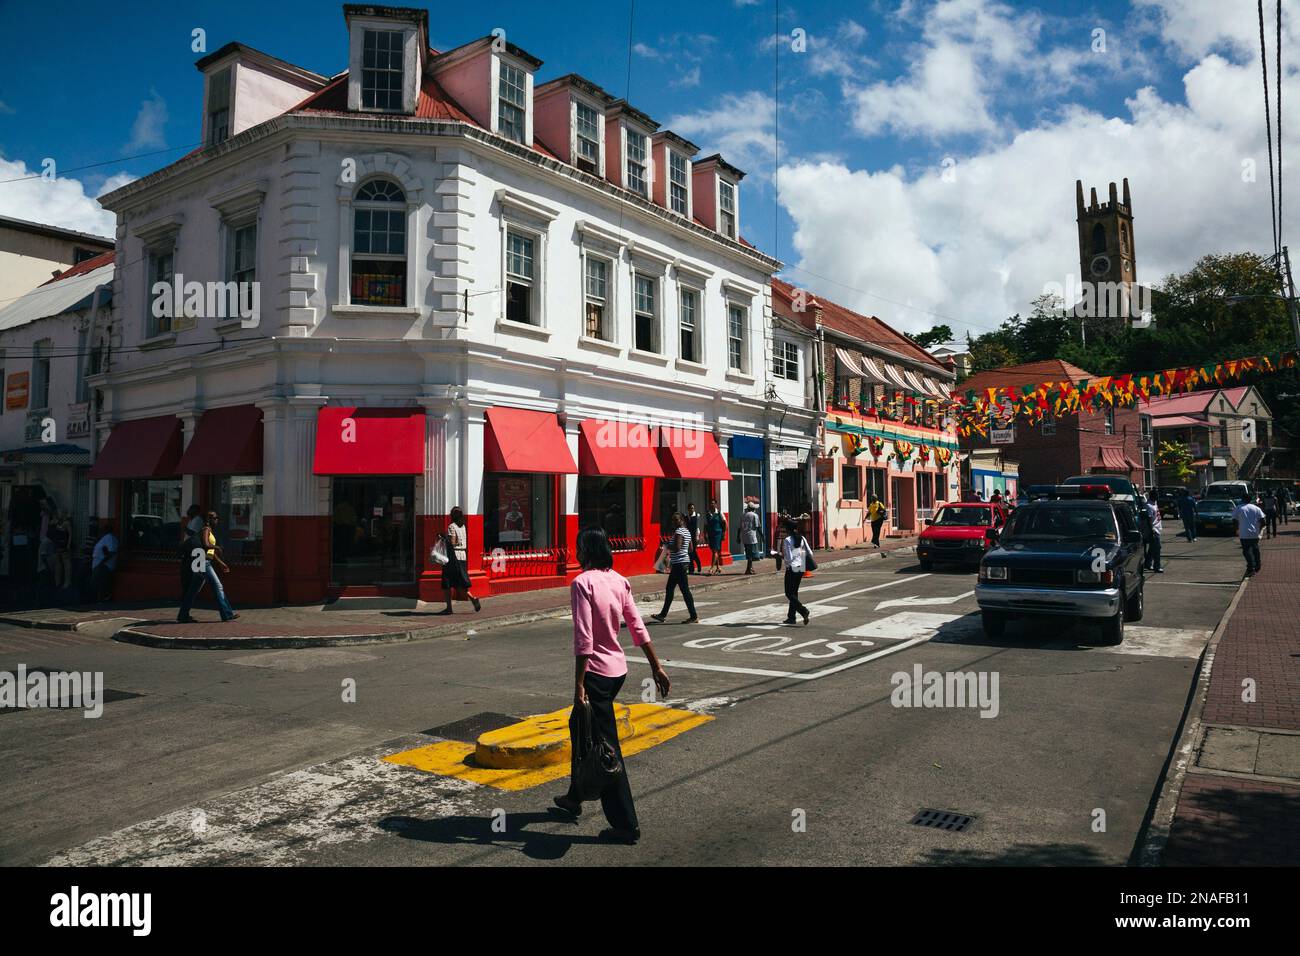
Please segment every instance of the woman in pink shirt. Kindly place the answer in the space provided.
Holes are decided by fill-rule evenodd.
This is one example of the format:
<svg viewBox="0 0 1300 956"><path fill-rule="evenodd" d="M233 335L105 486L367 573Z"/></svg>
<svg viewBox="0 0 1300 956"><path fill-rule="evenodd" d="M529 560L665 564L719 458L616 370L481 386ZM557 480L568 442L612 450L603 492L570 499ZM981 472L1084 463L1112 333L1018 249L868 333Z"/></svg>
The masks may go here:
<svg viewBox="0 0 1300 956"><path fill-rule="evenodd" d="M601 839L634 844L641 835L619 743L613 703L625 680L627 671L626 659L618 638L621 623L626 623L635 644L643 650L660 696L667 697L671 683L656 656L648 632L636 607L628 580L612 569L613 557L604 531L595 528L583 530L577 540L577 555L584 571L571 583L571 600L574 624L575 680L574 709L569 722L572 746L571 784L568 794L554 798L555 805L575 817L581 814L581 799L572 782L576 775L579 733L579 707L590 704L594 732L618 754L621 769L616 782L599 797L609 828L600 832Z"/></svg>

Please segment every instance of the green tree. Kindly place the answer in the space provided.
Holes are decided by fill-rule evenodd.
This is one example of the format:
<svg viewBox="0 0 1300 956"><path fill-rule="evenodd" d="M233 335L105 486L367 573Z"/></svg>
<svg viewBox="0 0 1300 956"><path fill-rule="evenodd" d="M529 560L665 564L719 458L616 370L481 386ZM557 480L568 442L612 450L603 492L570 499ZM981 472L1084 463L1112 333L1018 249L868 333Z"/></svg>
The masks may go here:
<svg viewBox="0 0 1300 956"><path fill-rule="evenodd" d="M951 329L947 324L935 326L927 332L909 336L914 342L923 348L928 349L953 340L953 333Z"/></svg>

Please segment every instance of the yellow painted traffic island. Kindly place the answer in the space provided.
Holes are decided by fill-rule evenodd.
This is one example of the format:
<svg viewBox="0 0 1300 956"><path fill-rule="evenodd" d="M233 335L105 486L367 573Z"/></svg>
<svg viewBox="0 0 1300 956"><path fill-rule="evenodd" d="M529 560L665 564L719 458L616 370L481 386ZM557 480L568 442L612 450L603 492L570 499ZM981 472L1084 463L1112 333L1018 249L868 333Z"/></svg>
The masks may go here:
<svg viewBox="0 0 1300 956"><path fill-rule="evenodd" d="M448 740L388 755L381 759L388 762L506 790L526 789L569 775L571 756L568 728L570 707L550 713L528 717L518 723L481 735L475 744ZM615 705L621 750L626 757L658 745L692 728L712 720L712 716L651 704L636 704L629 706Z"/></svg>

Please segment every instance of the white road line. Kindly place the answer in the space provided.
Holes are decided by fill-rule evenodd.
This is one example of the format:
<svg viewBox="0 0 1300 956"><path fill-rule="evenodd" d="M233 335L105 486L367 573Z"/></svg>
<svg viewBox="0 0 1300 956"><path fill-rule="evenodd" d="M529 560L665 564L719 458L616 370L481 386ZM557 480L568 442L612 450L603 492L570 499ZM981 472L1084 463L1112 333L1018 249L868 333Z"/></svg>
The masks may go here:
<svg viewBox="0 0 1300 956"><path fill-rule="evenodd" d="M819 679L906 649L929 640L927 636L901 642L895 645L818 671L802 673L699 663L664 659L661 663L666 667L676 667L684 669L715 671L755 676L764 676L808 681ZM645 664L649 663L638 658L629 657L627 661Z"/></svg>
<svg viewBox="0 0 1300 956"><path fill-rule="evenodd" d="M1158 579L1146 578L1146 584L1180 585L1183 586L1198 586L1235 589L1239 587L1239 583L1216 583L1194 582L1186 582L1167 580L1162 578Z"/></svg>
<svg viewBox="0 0 1300 956"><path fill-rule="evenodd" d="M874 610L878 611L889 607L932 606L953 604L963 599L974 595L974 590L970 590L951 597L924 597L914 596L901 599L886 600L878 604Z"/></svg>
<svg viewBox="0 0 1300 956"><path fill-rule="evenodd" d="M832 595L815 602L811 602L805 606L812 607L833 601L837 602L846 598L892 586L902 583L911 582L931 575L928 573L908 576L877 585L843 593Z"/></svg>
<svg viewBox="0 0 1300 956"><path fill-rule="evenodd" d="M805 584L801 585L801 594L813 591L821 591L840 586L847 583L847 579L842 581L824 582L813 584ZM748 604L763 601L768 601L785 597L784 591L780 593L748 599L744 603Z"/></svg>

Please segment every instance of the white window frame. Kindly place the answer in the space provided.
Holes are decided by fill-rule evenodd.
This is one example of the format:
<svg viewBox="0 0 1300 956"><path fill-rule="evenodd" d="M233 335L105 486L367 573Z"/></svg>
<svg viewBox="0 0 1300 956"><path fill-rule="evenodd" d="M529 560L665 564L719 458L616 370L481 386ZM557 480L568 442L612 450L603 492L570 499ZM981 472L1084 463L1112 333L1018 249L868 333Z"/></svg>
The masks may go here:
<svg viewBox="0 0 1300 956"><path fill-rule="evenodd" d="M528 106L528 75L526 70L504 57L497 57L497 95L495 100L497 113L496 120L499 133L507 138L526 145ZM503 109L518 111L519 117L519 135L516 137L508 133L502 120ZM505 95L514 78L511 74L519 74L518 91L523 103L518 103L511 97Z"/></svg>
<svg viewBox="0 0 1300 956"><path fill-rule="evenodd" d="M799 346L795 342L783 339L774 339L773 344L773 365L772 372L773 376L782 380L798 384L801 380L801 359ZM794 376L786 374L793 365Z"/></svg>
<svg viewBox="0 0 1300 956"><path fill-rule="evenodd" d="M417 107L419 91L418 65L422 55L419 49L419 30L414 22L376 17L356 16L350 18L348 98L348 109L352 111L385 114L403 113L412 115ZM402 77L400 106L396 109L363 106L363 71L365 36L367 31L400 33L402 40Z"/></svg>
<svg viewBox="0 0 1300 956"><path fill-rule="evenodd" d="M1107 435L1115 435L1115 418L1113 406L1108 406L1105 411L1104 416L1104 433Z"/></svg>
<svg viewBox="0 0 1300 956"><path fill-rule="evenodd" d="M155 275L155 260L168 255L171 260L171 267L166 280L170 284L174 284L176 272L176 260L178 252L178 233L171 233L147 243L145 247L143 261L145 276L146 339L172 334L192 328L195 323L194 318L181 315L156 317L153 311L154 297L152 289L157 281L164 281ZM174 308L174 292L169 298L169 307ZM184 298L182 294L182 312L184 307Z"/></svg>
<svg viewBox="0 0 1300 956"><path fill-rule="evenodd" d="M649 200L654 194L653 160L651 134L624 122L621 128L622 150L622 168L621 175L624 188ZM634 188L631 183L630 170L631 159L630 136L640 137L644 144L643 178L645 186L644 192Z"/></svg>
<svg viewBox="0 0 1300 956"><path fill-rule="evenodd" d="M616 259L584 249L581 254L582 284L581 337L586 340L614 346L617 342L617 327L614 317L614 305L617 297L616 268ZM589 302L594 298L588 290L588 267L591 262L598 262L605 267L605 288L604 295L600 300L602 311L602 325L605 335L592 336L587 328L587 309Z"/></svg>
<svg viewBox="0 0 1300 956"><path fill-rule="evenodd" d="M704 366L704 303L705 299L703 289L695 285L680 281L677 283L678 326L677 347L679 359L684 362L700 366ZM681 340L683 325L684 310L682 306L682 299L685 294L693 295L695 299L694 325L693 330L695 350L695 357L688 357L682 353Z"/></svg>
<svg viewBox="0 0 1300 956"><path fill-rule="evenodd" d="M738 242L739 232L739 191L736 183L719 175L717 190L717 203L716 220L719 233L733 240ZM729 187L731 191L732 203L733 231L730 235L724 228L724 208L723 203L724 187Z"/></svg>
<svg viewBox="0 0 1300 956"><path fill-rule="evenodd" d="M582 138L578 132L579 109L583 108L591 111L595 114L596 136L596 168L592 175L605 176L605 133L606 125L604 113L597 105L583 98L575 96L571 100L571 133L570 154L574 166L578 168L578 161L580 157L579 143Z"/></svg>
<svg viewBox="0 0 1300 956"><path fill-rule="evenodd" d="M525 195L503 187L495 193L501 211L499 222L499 259L498 288L501 294L493 296L499 304L496 327L498 331L506 331L548 340L550 334L546 290L548 286L549 260L549 225L559 216L559 210L548 207ZM534 240L534 266L533 305L538 324L522 324L506 318L506 274L507 236L511 230L529 236Z"/></svg>
<svg viewBox="0 0 1300 956"><path fill-rule="evenodd" d="M666 188L665 197L668 210L687 219L691 219L693 206L692 185L692 166L690 158L684 153L666 146ZM673 178L673 164L674 159L680 160L684 177L685 211L678 211L673 204L673 189L675 185Z"/></svg>
<svg viewBox="0 0 1300 956"><path fill-rule="evenodd" d="M540 234L533 230L511 223L507 223L504 232L503 254L502 319L512 325L526 325L541 329L541 302L543 294L540 255L542 243ZM528 276L510 272L510 247L512 235L531 244L532 259L531 263L532 275ZM529 290L528 300L530 321L522 322L508 317L509 300L508 291L511 285L526 285Z"/></svg>
<svg viewBox="0 0 1300 956"><path fill-rule="evenodd" d="M368 27L361 27L361 62L359 67L358 82L361 108L368 111L385 112L402 112L405 98L404 91L408 71L410 66L406 61L406 31L399 27ZM396 37L401 57L401 67L396 72L390 68L383 68L381 72L388 74L397 73L399 84L396 90L398 102L396 107L389 105L366 104L366 73L368 69L377 70L379 68L367 68L364 61L367 36L372 35L378 36L382 34ZM392 90L387 90L383 93L392 94ZM378 95L380 91L376 88L374 92ZM389 55L394 51L388 50Z"/></svg>
<svg viewBox="0 0 1300 956"><path fill-rule="evenodd" d="M416 280L416 259L414 251L416 231L415 226L415 201L405 183L388 173L363 178L352 191L346 217L346 272L343 287L346 291L348 307L379 311L410 308L412 302ZM353 303L351 297L353 266L357 253L355 249L356 212L358 208L391 211L399 207L396 203L370 203L356 200L356 196L365 185L375 180L385 180L396 186L404 195L404 203L400 206L404 213L404 242L405 250L403 255L364 253L363 256L378 261L404 261L406 265L404 288L404 303L398 304Z"/></svg>
<svg viewBox="0 0 1300 956"><path fill-rule="evenodd" d="M726 302L726 316L727 370L728 374L751 375L751 360L750 356L751 346L750 323L751 305L735 297L727 297ZM732 309L739 309L742 315L741 362L740 368L732 365L732 351L731 347L733 339L731 322L732 316Z"/></svg>
<svg viewBox="0 0 1300 956"><path fill-rule="evenodd" d="M501 53L493 54L491 74L491 130L498 135L528 147L532 146L534 139L534 124L533 101L534 80L532 70L528 64L518 58ZM500 124L501 82L502 64L520 70L524 77L524 137L522 141L515 140L503 131Z"/></svg>
<svg viewBox="0 0 1300 956"><path fill-rule="evenodd" d="M235 63L231 62L226 66L209 74L207 80L207 91L204 122L205 146L214 146L226 141L232 136L231 121L233 117L233 111L235 87ZM213 111L213 100L214 80L224 75L226 79L226 88L224 109ZM213 119L219 113L225 113L224 135L217 139Z"/></svg>
<svg viewBox="0 0 1300 956"><path fill-rule="evenodd" d="M652 270L638 269L634 264L632 272L631 294L632 298L632 322L630 344L632 351L645 355L664 356L663 323L662 274L655 274ZM638 308L638 283L642 280L649 280L653 299L653 310L650 314L653 320L652 337L653 348L643 349L637 345L637 318L644 313Z"/></svg>

